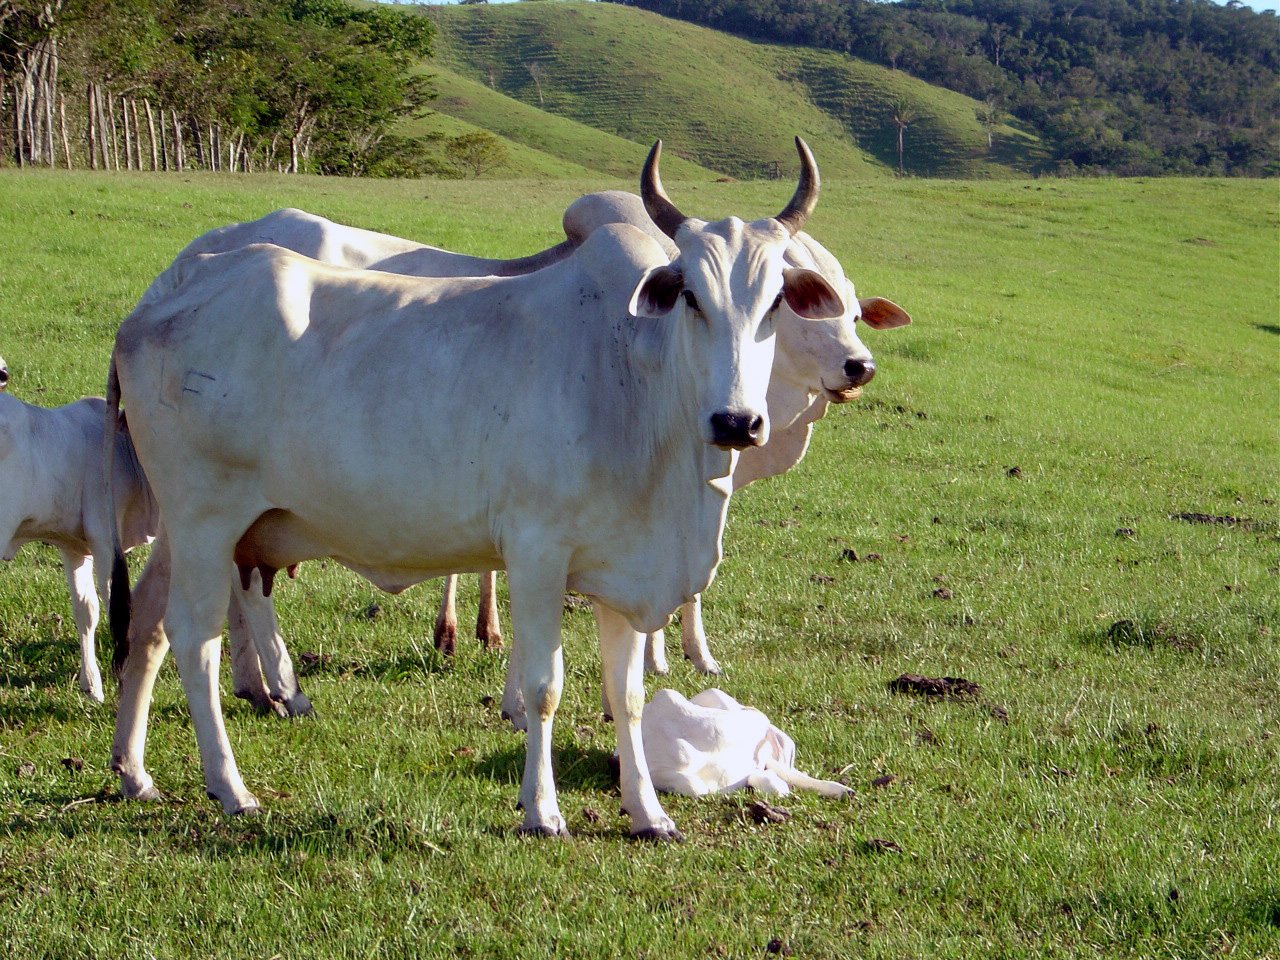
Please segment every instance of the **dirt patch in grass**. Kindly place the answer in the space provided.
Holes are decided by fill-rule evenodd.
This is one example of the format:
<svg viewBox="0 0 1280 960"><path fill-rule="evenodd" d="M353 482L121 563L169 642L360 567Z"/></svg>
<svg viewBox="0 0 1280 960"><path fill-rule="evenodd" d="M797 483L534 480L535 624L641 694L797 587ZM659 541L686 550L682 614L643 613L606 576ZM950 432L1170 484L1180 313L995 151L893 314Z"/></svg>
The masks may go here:
<svg viewBox="0 0 1280 960"><path fill-rule="evenodd" d="M919 695L931 699L966 699L977 698L982 689L980 685L964 678L947 676L941 677L928 677L918 674L905 673L888 682L889 690L894 693Z"/></svg>

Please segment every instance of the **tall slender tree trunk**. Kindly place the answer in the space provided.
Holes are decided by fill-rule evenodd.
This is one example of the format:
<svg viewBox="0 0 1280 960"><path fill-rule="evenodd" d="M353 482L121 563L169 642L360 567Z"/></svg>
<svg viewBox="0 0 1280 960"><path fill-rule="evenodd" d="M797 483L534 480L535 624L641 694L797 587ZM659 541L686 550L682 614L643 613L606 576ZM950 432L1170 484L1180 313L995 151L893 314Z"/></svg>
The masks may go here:
<svg viewBox="0 0 1280 960"><path fill-rule="evenodd" d="M185 150L181 124L178 117L176 109L171 110L175 145L174 149L175 165L178 172L183 172L185 169Z"/></svg>
<svg viewBox="0 0 1280 960"><path fill-rule="evenodd" d="M108 113L110 121L111 149L114 171L120 171L119 139L115 108L116 96L108 91L107 101Z"/></svg>
<svg viewBox="0 0 1280 960"><path fill-rule="evenodd" d="M88 162L91 169L97 170L98 165L97 144L95 89L93 83L86 84Z"/></svg>
<svg viewBox="0 0 1280 960"><path fill-rule="evenodd" d="M100 153L102 160L102 169L111 170L111 156L110 129L107 122L107 100L103 87L97 86L96 100L98 120L97 124L100 138Z"/></svg>
<svg viewBox="0 0 1280 960"><path fill-rule="evenodd" d="M23 87L19 87L19 81L15 79L13 88L15 105L14 110L15 162L19 168L25 167L26 151L25 139L26 135L26 109L23 94Z"/></svg>
<svg viewBox="0 0 1280 960"><path fill-rule="evenodd" d="M157 147L156 132L156 128L152 111L149 99L144 98L144 105L147 122L151 159L151 168L154 173L160 169Z"/></svg>
<svg viewBox="0 0 1280 960"><path fill-rule="evenodd" d="M58 102L61 137L66 165L67 170L72 170L72 161L70 143L68 133L66 117L66 100L64 95L59 95Z"/></svg>
<svg viewBox="0 0 1280 960"><path fill-rule="evenodd" d="M136 99L130 97L129 106L134 134L135 169L141 172L144 168L142 133L139 118L139 113Z"/></svg>
<svg viewBox="0 0 1280 960"><path fill-rule="evenodd" d="M130 171L134 169L133 159L134 155L132 134L128 99L122 96L119 100L121 116L125 158L125 169Z"/></svg>

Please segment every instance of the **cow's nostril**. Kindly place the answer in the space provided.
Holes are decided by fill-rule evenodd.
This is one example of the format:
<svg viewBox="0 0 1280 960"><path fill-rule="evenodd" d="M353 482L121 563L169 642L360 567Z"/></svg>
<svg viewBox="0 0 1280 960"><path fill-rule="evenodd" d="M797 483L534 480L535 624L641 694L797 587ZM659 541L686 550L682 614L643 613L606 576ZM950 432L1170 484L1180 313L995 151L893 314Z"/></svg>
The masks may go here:
<svg viewBox="0 0 1280 960"><path fill-rule="evenodd" d="M9 383L9 374L7 369L0 369L0 388L4 388Z"/></svg>
<svg viewBox="0 0 1280 960"><path fill-rule="evenodd" d="M710 416L710 422L712 429L712 442L719 446L740 449L750 446L759 445L759 436L765 424L762 415L740 414L725 412L718 412Z"/></svg>
<svg viewBox="0 0 1280 960"><path fill-rule="evenodd" d="M853 386L860 387L866 384L874 377L876 369L874 362L870 360L848 359L844 365L844 372L851 382Z"/></svg>

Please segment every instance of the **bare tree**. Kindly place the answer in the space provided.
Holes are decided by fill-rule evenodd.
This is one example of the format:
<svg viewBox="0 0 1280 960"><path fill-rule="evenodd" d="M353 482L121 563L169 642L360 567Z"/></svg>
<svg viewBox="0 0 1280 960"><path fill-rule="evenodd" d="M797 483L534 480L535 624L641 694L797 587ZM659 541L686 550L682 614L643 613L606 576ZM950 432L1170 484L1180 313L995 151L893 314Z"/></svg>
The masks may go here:
<svg viewBox="0 0 1280 960"><path fill-rule="evenodd" d="M538 92L540 108L544 106L542 82L545 76L545 70L540 62L534 61L526 64L526 68L531 77L534 81Z"/></svg>
<svg viewBox="0 0 1280 960"><path fill-rule="evenodd" d="M977 109L977 117L978 121L985 131L987 138L987 148L989 152L993 149L994 133L1003 121L1003 113L998 97L990 96Z"/></svg>
<svg viewBox="0 0 1280 960"><path fill-rule="evenodd" d="M897 131L898 172L900 176L905 175L904 164L904 131L916 118L916 111L905 101L899 101L893 104L891 119Z"/></svg>

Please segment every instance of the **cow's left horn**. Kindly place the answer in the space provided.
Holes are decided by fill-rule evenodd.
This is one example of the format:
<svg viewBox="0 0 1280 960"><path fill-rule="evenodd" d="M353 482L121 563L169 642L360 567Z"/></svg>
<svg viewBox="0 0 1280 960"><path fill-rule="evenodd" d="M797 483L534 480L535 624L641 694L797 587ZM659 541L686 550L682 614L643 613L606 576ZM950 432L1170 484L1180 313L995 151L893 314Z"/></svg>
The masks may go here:
<svg viewBox="0 0 1280 960"><path fill-rule="evenodd" d="M816 206L820 190L820 177L816 162L806 143L797 135L795 142L801 161L801 170L797 188L788 204L776 219L784 225L792 236L801 230Z"/></svg>
<svg viewBox="0 0 1280 960"><path fill-rule="evenodd" d="M655 143L648 154L641 176L641 194L647 213L653 221L665 234L673 239L678 229L687 219L672 203L663 190L658 173L662 142L659 138Z"/></svg>

